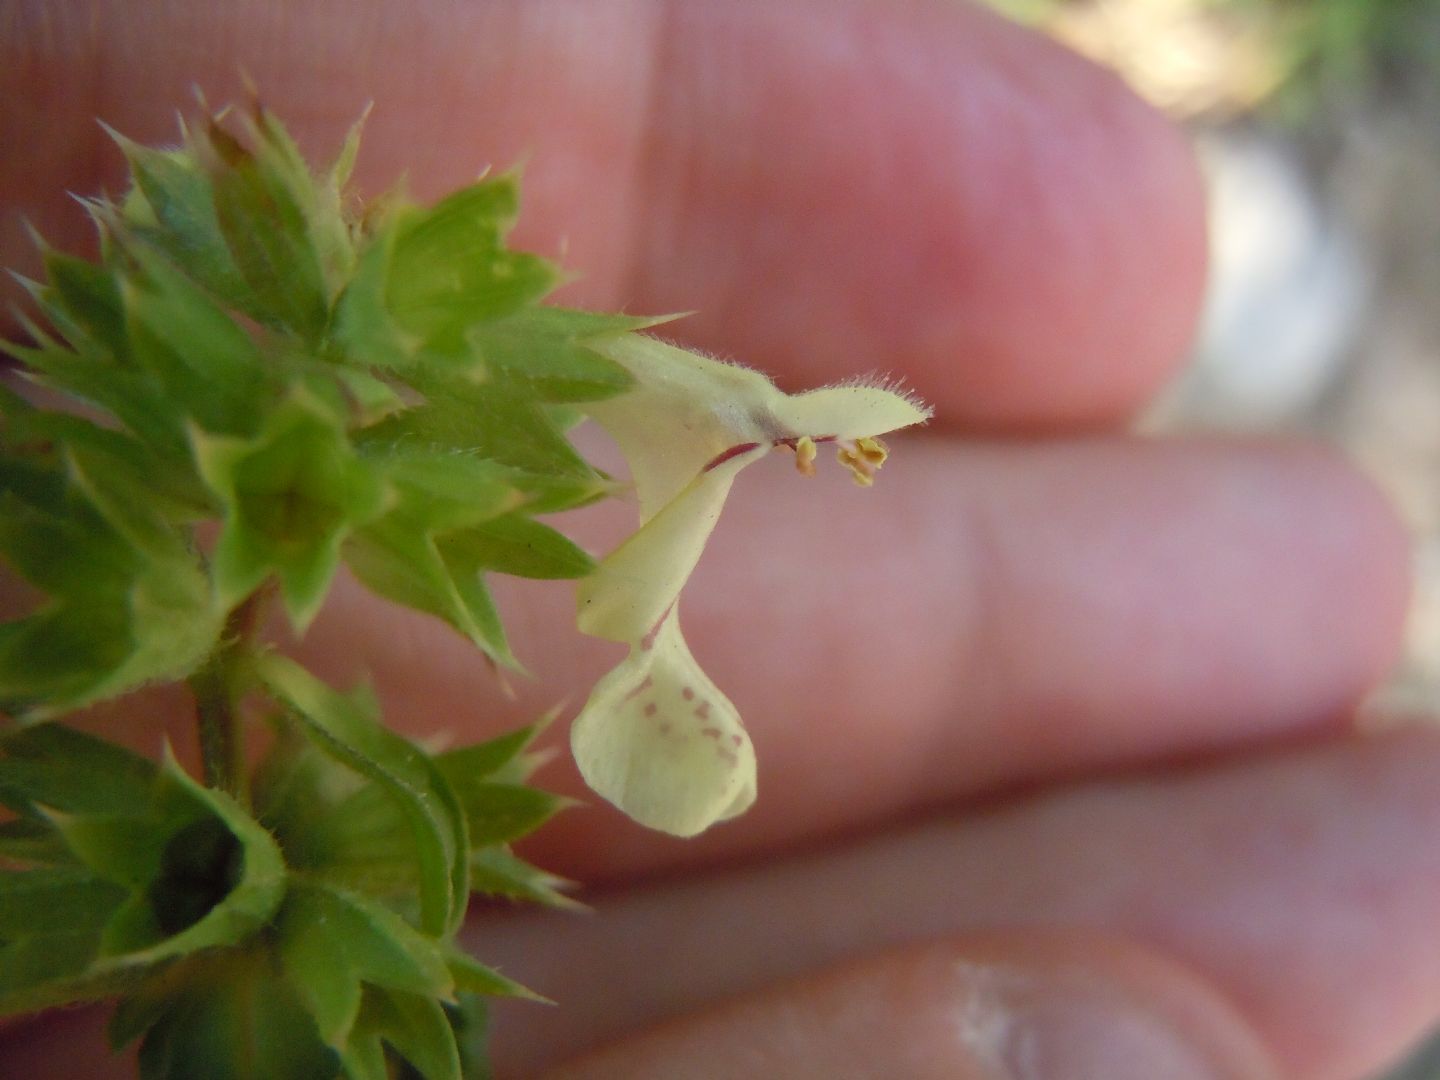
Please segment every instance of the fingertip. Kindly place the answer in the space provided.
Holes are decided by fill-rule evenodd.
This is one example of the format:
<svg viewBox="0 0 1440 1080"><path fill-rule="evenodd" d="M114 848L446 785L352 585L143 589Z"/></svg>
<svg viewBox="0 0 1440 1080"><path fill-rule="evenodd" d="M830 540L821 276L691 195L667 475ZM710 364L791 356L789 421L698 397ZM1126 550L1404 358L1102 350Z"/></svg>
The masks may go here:
<svg viewBox="0 0 1440 1080"><path fill-rule="evenodd" d="M666 309L705 296L701 314L679 329L707 348L733 350L804 384L866 369L903 371L936 402L939 423L985 429L1092 427L1128 416L1172 374L1185 352L1199 311L1205 266L1203 190L1186 138L1110 74L1056 44L976 6L927 0L898 5L861 2L766 9L692 6L667 29L668 51L657 76L663 86L639 176L651 186L637 246L639 306Z"/></svg>
<svg viewBox="0 0 1440 1080"><path fill-rule="evenodd" d="M1348 717L1352 706L1393 671L1402 653L1413 592L1413 538L1397 507L1376 481L1336 448L1319 443L1290 445L1287 449L1296 470L1308 480L1308 485L1296 485L1309 502L1310 523L1304 542L1315 552L1315 581L1324 583L1331 617L1325 627L1342 647L1320 650L1329 674L1353 695L1341 711Z"/></svg>
<svg viewBox="0 0 1440 1080"><path fill-rule="evenodd" d="M949 125L958 158L953 168L981 174L956 192L956 224L929 331L919 338L915 367L938 373L954 400L943 402L940 421L987 431L1088 429L1126 421L1169 381L1188 357L1204 297L1207 262L1205 188L1190 136L1138 96L1114 73L986 9L971 14L985 29L987 55L1005 56L989 74L971 62L966 68L1000 87L977 88L957 79L946 103L958 120L979 111L978 118Z"/></svg>
<svg viewBox="0 0 1440 1080"><path fill-rule="evenodd" d="M1003 261L992 292L969 305L982 320L979 370L969 394L975 404L959 415L977 427L1040 430L1101 427L1130 419L1179 371L1189 356L1204 297L1208 256L1204 184L1190 137L1136 95L1113 73L1076 56L1055 63L1064 74L1037 92L1033 107L1041 118L1024 147L1044 188L1030 220L998 254Z"/></svg>
<svg viewBox="0 0 1440 1080"><path fill-rule="evenodd" d="M694 1075L699 1067L707 1077L787 1076L793 1080L839 1076L902 1076L912 1080L964 1077L974 1080L1056 1080L1084 1076L1133 1080L1271 1080L1278 1074L1258 1039L1212 989L1179 967L1127 942L1061 932L1028 932L937 942L890 951L774 986L620 1042L546 1074L548 1080L593 1080Z"/></svg>

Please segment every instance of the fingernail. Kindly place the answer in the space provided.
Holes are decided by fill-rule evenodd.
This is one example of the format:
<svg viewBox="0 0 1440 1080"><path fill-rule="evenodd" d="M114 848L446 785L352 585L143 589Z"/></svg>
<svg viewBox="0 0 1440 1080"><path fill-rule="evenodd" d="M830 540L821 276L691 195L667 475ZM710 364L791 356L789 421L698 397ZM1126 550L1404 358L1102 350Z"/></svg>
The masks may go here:
<svg viewBox="0 0 1440 1080"><path fill-rule="evenodd" d="M1205 1019L1183 1010L1176 1016L1173 1001L1144 1000L1086 971L1047 970L1042 975L1028 970L966 964L960 975L965 991L958 1025L962 1041L994 1080L1241 1080L1255 1080L1270 1074L1242 1040L1232 1038Z"/></svg>

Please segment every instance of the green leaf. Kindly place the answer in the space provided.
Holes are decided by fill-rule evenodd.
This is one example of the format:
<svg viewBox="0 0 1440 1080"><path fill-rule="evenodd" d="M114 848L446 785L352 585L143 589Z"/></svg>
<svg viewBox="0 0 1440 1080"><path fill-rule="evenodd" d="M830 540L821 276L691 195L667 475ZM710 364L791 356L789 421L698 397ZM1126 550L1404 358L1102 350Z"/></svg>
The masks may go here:
<svg viewBox="0 0 1440 1080"><path fill-rule="evenodd" d="M107 1040L112 1050L119 1051L141 1036L165 1014L173 998L179 997L194 976L196 968L204 964L207 957L203 954L182 959L174 963L157 967L137 979L131 990L118 1002L107 1026ZM235 951L225 950L215 954L227 965Z"/></svg>
<svg viewBox="0 0 1440 1080"><path fill-rule="evenodd" d="M118 745L54 722L10 732L0 738L0 802L16 811L34 815L40 806L70 814L114 814L131 812L149 802L157 774L155 763Z"/></svg>
<svg viewBox="0 0 1440 1080"><path fill-rule="evenodd" d="M594 570L594 560L565 536L549 527L519 514L510 514L443 537L443 545L453 560L462 559L479 567L519 577L543 579L560 579L581 577Z"/></svg>
<svg viewBox="0 0 1440 1080"><path fill-rule="evenodd" d="M72 853L79 858L89 870L103 880L121 885L132 890L143 890L162 873L162 865L173 838L167 822L160 822L142 812L149 808L141 804L121 813L72 815L53 811L47 816ZM219 831L233 843L233 839L221 826Z"/></svg>
<svg viewBox="0 0 1440 1080"><path fill-rule="evenodd" d="M430 997L372 987L366 989L361 1012L351 1036L351 1047L345 1055L347 1063L353 1058L373 1058L376 1045L387 1044L426 1080L461 1080L460 1061L454 1031L440 1003Z"/></svg>
<svg viewBox="0 0 1440 1080"><path fill-rule="evenodd" d="M30 348L0 341L0 350L31 369L33 381L55 391L69 394L111 413L132 433L173 463L189 463L189 447L182 410L166 393L159 380L151 372L101 365L59 347Z"/></svg>
<svg viewBox="0 0 1440 1080"><path fill-rule="evenodd" d="M125 890L119 886L99 879L86 869L65 867L0 872L0 939L9 942L25 937L66 932L98 931L125 897Z"/></svg>
<svg viewBox="0 0 1440 1080"><path fill-rule="evenodd" d="M379 1035L367 1029L353 1035L342 1055L342 1063L346 1080L391 1080L391 1073L383 1042Z"/></svg>
<svg viewBox="0 0 1440 1080"><path fill-rule="evenodd" d="M314 184L302 162L292 159L277 127L270 125L259 151L254 153L212 120L207 127L207 137L218 158L210 171L216 218L238 271L258 301L261 314L270 324L289 328L307 340L318 341L328 315L328 297L319 259L310 237L306 203L312 201Z"/></svg>
<svg viewBox="0 0 1440 1080"><path fill-rule="evenodd" d="M344 798L366 782L361 777L316 748L286 713L273 713L267 718L274 732L274 743L252 778L252 797L257 819L270 830L285 853L288 865L297 872L323 869L332 862L334 854L327 827L335 822L334 811ZM401 820L400 825L408 837L408 827Z"/></svg>
<svg viewBox="0 0 1440 1080"><path fill-rule="evenodd" d="M228 826L206 813L206 795L196 801L191 786L158 772L154 763L103 740L50 723L10 733L0 744L0 800L27 817L10 823L8 831L44 845L45 860L61 864L52 871L0 874L0 891L11 903L0 899L0 939L9 942L0 953L0 1012L11 1012L114 994L169 953L159 950L148 955L101 956L118 923L134 926L143 913L148 945L169 926L176 931L199 923L219 900L230 904L230 919L252 907L256 882L265 878L265 849L246 856L245 888L236 893L229 875L221 878L224 887L206 886L203 903L196 904L194 864L203 863L203 845L196 842L197 823L237 844ZM199 948L218 938L201 926L186 942L170 942L171 949Z"/></svg>
<svg viewBox="0 0 1440 1080"><path fill-rule="evenodd" d="M134 236L165 253L176 265L216 297L258 319L262 314L260 303L240 273L221 232L209 177L196 161L193 144L179 150L157 150L145 147L111 130L110 135L124 153L135 185L121 207L121 217Z"/></svg>
<svg viewBox="0 0 1440 1080"><path fill-rule="evenodd" d="M112 363L124 366L130 361L130 349L121 292L116 277L105 268L70 255L47 249L44 259L49 284L39 291L38 298L43 310L70 344L93 363Z"/></svg>
<svg viewBox="0 0 1440 1080"><path fill-rule="evenodd" d="M497 779L506 782L519 782L530 772L524 753L549 719L548 715L541 723L519 728L487 741L443 752L434 758L436 765L458 791L461 782ZM519 769L512 768L516 762L521 764Z"/></svg>
<svg viewBox="0 0 1440 1080"><path fill-rule="evenodd" d="M122 812L68 814L52 811L53 825L82 865L0 874L0 939L7 942L0 967L0 1014L111 994L142 979L167 961L249 939L272 918L285 892L285 867L278 847L266 831L226 795L197 785L168 756L142 798ZM69 794L63 784L43 782L27 785L34 795L46 790ZM104 798L68 800L107 805L122 786L115 786ZM82 754L94 767L104 756L93 747ZM25 731L20 742L41 742ZM57 767L65 758L56 751Z"/></svg>
<svg viewBox="0 0 1440 1080"><path fill-rule="evenodd" d="M186 979L166 988L167 993L126 1026L133 1028L150 1021L139 1054L140 1077L144 1080L322 1080L340 1072L340 1058L320 1039L314 1021L297 992L288 982L275 978L274 959L266 950L250 949L215 954L189 967Z"/></svg>
<svg viewBox="0 0 1440 1080"><path fill-rule="evenodd" d="M524 496L514 488L512 471L494 462L468 455L415 453L397 447L386 454L375 453L372 446L372 458L383 471L394 500L382 521L419 533L442 532L480 524L514 509L524 501Z"/></svg>
<svg viewBox="0 0 1440 1080"><path fill-rule="evenodd" d="M601 315L551 307L535 307L522 310L500 321L475 326L468 333L469 344L487 369L504 377L524 381L540 399L548 403L585 402L607 398L631 388L634 378L620 365L583 344L587 338L651 327L666 320Z"/></svg>
<svg viewBox="0 0 1440 1080"><path fill-rule="evenodd" d="M426 403L386 419L365 433L365 440L382 444L407 445L427 451L452 450L480 456L540 478L567 478L585 480L603 489L594 470L575 452L535 394L520 381L496 378L479 384L469 380L428 375L412 375L407 380L427 398Z"/></svg>
<svg viewBox="0 0 1440 1080"><path fill-rule="evenodd" d="M537 868L515 856L503 845L477 849L471 856L471 887L477 892L494 896L539 903L550 907L576 909L584 906L564 894L562 890L571 887L571 883Z"/></svg>
<svg viewBox="0 0 1440 1080"><path fill-rule="evenodd" d="M492 1080L493 1076L488 1047L489 1012L486 1000L482 995L464 992L458 994L455 1005L446 1005L447 1016L454 1031L460 1058L462 1076L469 1080Z"/></svg>
<svg viewBox="0 0 1440 1080"><path fill-rule="evenodd" d="M151 878L133 894L130 910L121 909L107 931L107 947L117 965L153 962L202 949L239 943L270 920L286 892L284 859L272 836L227 794L197 784L167 756L155 798L157 825L167 834ZM114 855L92 865L98 870L114 869ZM83 857L95 857L95 848L76 850Z"/></svg>
<svg viewBox="0 0 1440 1080"><path fill-rule="evenodd" d="M192 475L170 470L165 462L119 433L97 432L66 432L65 459L70 480L111 528L142 557L174 564L192 564L190 531L175 527L175 519L197 520L210 509L208 494ZM209 591L197 582L191 587Z"/></svg>
<svg viewBox="0 0 1440 1080"><path fill-rule="evenodd" d="M125 900L124 888L99 880L82 867L71 866L24 871L0 871L0 1016L113 993L129 974L112 970L92 970L104 925Z"/></svg>
<svg viewBox="0 0 1440 1080"><path fill-rule="evenodd" d="M551 1003L549 999L537 994L493 968L483 964L468 954L458 949L451 949L447 954L446 959L455 987L462 991L489 996L519 998L540 1003Z"/></svg>
<svg viewBox="0 0 1440 1080"><path fill-rule="evenodd" d="M335 161L320 175L313 174L298 146L277 118L257 101L251 104L248 120L259 163L272 174L273 181L288 188L304 213L308 238L320 265L327 300L333 300L354 270L356 261L355 238L357 227L352 224L344 190L359 149L361 133L370 109L368 104L360 117L351 127Z"/></svg>
<svg viewBox="0 0 1440 1080"><path fill-rule="evenodd" d="M113 599L100 601L94 612L71 606L53 607L0 626L0 711L7 712L22 722L41 720L106 696L108 685L104 674L123 670L128 649L126 620Z"/></svg>
<svg viewBox="0 0 1440 1080"><path fill-rule="evenodd" d="M97 681L123 664L130 649L129 628L120 591L135 567L133 553L82 500L75 498L57 472L0 457L0 554L22 577L51 596L46 603L0 627L0 706L19 712L30 699L47 697L65 702L82 700Z"/></svg>
<svg viewBox="0 0 1440 1080"><path fill-rule="evenodd" d="M54 933L37 934L0 945L0 1017L112 997L127 990L142 975L138 969L93 969L92 962L98 946L100 931L68 929Z"/></svg>
<svg viewBox="0 0 1440 1080"><path fill-rule="evenodd" d="M538 732L548 720L548 716L539 724L512 732L488 742L436 755L435 764L448 780L464 808L469 826L472 847L477 849L517 839L535 830L557 812L570 804L570 800L526 786L522 782L543 759L542 755L525 752Z"/></svg>
<svg viewBox="0 0 1440 1080"><path fill-rule="evenodd" d="M74 863L74 858L57 832L46 823L25 819L16 819L0 823L0 861L7 861L24 866L62 866Z"/></svg>
<svg viewBox="0 0 1440 1080"><path fill-rule="evenodd" d="M480 575L481 568L462 554L457 558L431 535L419 533L393 522L381 522L358 532L344 554L348 565L362 583L382 597L444 619L497 662L511 667L519 666L511 654L498 611Z"/></svg>
<svg viewBox="0 0 1440 1080"><path fill-rule="evenodd" d="M393 218L377 224L358 257L353 274L336 303L331 329L331 341L342 350L348 363L399 372L407 371L418 363L424 347L424 336L401 327L387 308L386 287L395 245L401 224Z"/></svg>
<svg viewBox="0 0 1440 1080"><path fill-rule="evenodd" d="M465 328L475 323L502 318L541 298L558 284L558 274L548 262L535 256L505 250L504 238L518 214L518 186L512 176L479 182L450 196L431 209L408 216L394 242L386 288L387 307L400 325L433 341L456 341Z"/></svg>
<svg viewBox="0 0 1440 1080"><path fill-rule="evenodd" d="M499 663L515 667L499 616L482 576L488 569L514 573L533 572L533 576L572 576L589 571L591 560L563 536L510 512L525 497L513 487L514 472L491 461L469 457L398 453L383 460L395 498L386 515L358 530L344 549L344 558L359 580L382 597L444 619Z"/></svg>
<svg viewBox="0 0 1440 1080"><path fill-rule="evenodd" d="M374 709L330 689L292 661L271 653L255 661L256 676L275 698L289 708L305 732L321 750L387 792L411 826L419 883L422 929L435 936L453 930L463 916L468 895L467 838L463 811L450 787L428 756L408 741L383 727L375 717Z"/></svg>
<svg viewBox="0 0 1440 1080"><path fill-rule="evenodd" d="M361 115L350 127L342 144L341 149L325 174L325 187L328 192L332 192L338 197L344 190L351 176L359 152L363 130L374 104L367 104ZM279 123L275 120L275 125L279 128Z"/></svg>
<svg viewBox="0 0 1440 1080"><path fill-rule="evenodd" d="M88 501L75 492L58 471L0 455L0 548L0 554L30 583L52 595L61 598L106 592L129 578L137 561L132 549L107 526Z"/></svg>
<svg viewBox="0 0 1440 1080"><path fill-rule="evenodd" d="M137 548L151 548L167 558L183 545L181 532L164 526L177 522L189 523L211 516L215 509L211 496L190 466L126 433L109 429L77 416L32 409L23 419L12 423L7 434L11 446L27 440L52 444L63 461L70 481L78 486L105 521Z"/></svg>
<svg viewBox="0 0 1440 1080"><path fill-rule="evenodd" d="M566 801L555 795L520 785L460 781L456 791L465 809L472 844L477 846L516 840L536 830L567 805Z"/></svg>
<svg viewBox="0 0 1440 1080"><path fill-rule="evenodd" d="M220 631L221 621L211 608L199 577L191 572L170 576L162 566L134 581L131 595L99 592L87 603L77 601L52 605L21 619L0 625L0 707L24 723L45 720L90 703L118 695L152 681L186 676L201 663Z"/></svg>
<svg viewBox="0 0 1440 1080"><path fill-rule="evenodd" d="M234 435L253 433L265 411L279 394L270 371L252 338L200 288L165 260L138 244L124 246L121 258L126 270L121 284L129 343L137 366L156 376L171 402L206 431Z"/></svg>
<svg viewBox="0 0 1440 1080"><path fill-rule="evenodd" d="M13 715L39 720L156 679L182 677L199 665L219 634L222 618L194 554L150 512L104 495L103 504L113 520L124 523L130 535L118 533L85 492L87 478L75 456L69 459L70 477L0 453L0 555L29 582L50 595L47 601L21 617L0 625L0 701Z"/></svg>
<svg viewBox="0 0 1440 1080"><path fill-rule="evenodd" d="M335 411L347 417L347 427L356 427L375 423L406 407L404 400L391 384L366 370L332 363L303 360L292 365L309 390L330 400Z"/></svg>
<svg viewBox="0 0 1440 1080"><path fill-rule="evenodd" d="M373 468L353 453L340 421L315 398L299 392L270 414L258 435L246 440L192 433L200 471L225 507L225 521L214 555L214 579L222 606L230 607L251 593L272 572L277 575L292 622L302 630L318 611L339 561L341 541L352 527L373 517L383 506L384 489Z"/></svg>
<svg viewBox="0 0 1440 1080"><path fill-rule="evenodd" d="M411 826L390 798L372 785L361 789L354 797L331 808L336 816L318 824L306 837L309 842L303 866L296 866L318 879L342 888L381 898L418 925L421 915L418 900L425 868L416 859L416 846Z"/></svg>
<svg viewBox="0 0 1440 1080"><path fill-rule="evenodd" d="M451 971L436 942L416 932L404 920L371 899L323 885L299 883L291 889L276 921L277 947L288 976L315 1017L322 1039L339 1049L347 1043L362 1002L362 983L434 997L449 997L455 985Z"/></svg>
<svg viewBox="0 0 1440 1080"><path fill-rule="evenodd" d="M135 186L122 206L123 231L159 250L214 296L266 325L286 328L315 343L325 328L330 297L354 268L354 245L342 202L342 188L358 145L358 124L339 160L323 180L315 180L285 129L257 103L238 116L244 138L238 138L211 118L177 150L150 150L115 135L130 163Z"/></svg>
<svg viewBox="0 0 1440 1080"><path fill-rule="evenodd" d="M386 899L410 915L415 905L420 876L412 828L399 802L387 791L320 750L289 715L280 712L270 718L277 731L276 745L263 762L254 786L258 817L276 834L292 870L308 879Z"/></svg>

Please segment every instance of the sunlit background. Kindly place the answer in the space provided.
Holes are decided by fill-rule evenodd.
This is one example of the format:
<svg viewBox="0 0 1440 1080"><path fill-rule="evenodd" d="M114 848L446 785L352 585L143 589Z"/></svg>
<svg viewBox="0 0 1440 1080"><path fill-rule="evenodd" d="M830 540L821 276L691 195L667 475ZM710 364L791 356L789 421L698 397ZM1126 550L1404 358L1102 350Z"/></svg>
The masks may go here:
<svg viewBox="0 0 1440 1080"><path fill-rule="evenodd" d="M1212 263L1208 308L1191 370L1146 420L1151 429L1309 433L1340 446L1385 485L1416 536L1416 599L1403 662L1376 705L1440 714L1440 0L990 0L1012 17L1036 25L1125 76L1132 86L1194 133L1210 187ZM1439 1035L1384 1080L1440 1080Z"/></svg>

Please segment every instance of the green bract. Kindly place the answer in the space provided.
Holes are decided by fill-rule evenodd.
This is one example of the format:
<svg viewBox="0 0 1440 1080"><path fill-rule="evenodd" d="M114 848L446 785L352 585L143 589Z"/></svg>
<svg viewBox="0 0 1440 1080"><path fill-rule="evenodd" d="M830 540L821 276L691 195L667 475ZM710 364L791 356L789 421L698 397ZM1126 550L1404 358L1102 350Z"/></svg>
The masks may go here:
<svg viewBox="0 0 1440 1080"><path fill-rule="evenodd" d="M272 594L301 633L313 622L342 564L381 596L443 618L500 663L514 663L485 576L576 577L592 570L591 558L535 515L582 505L613 489L565 440L572 408L629 389L632 376L586 342L638 322L535 306L560 278L547 261L505 247L518 204L515 177L488 178L427 210L393 196L364 208L344 189L359 137L354 131L334 166L314 177L275 118L258 106L228 117L203 117L174 149L148 149L117 136L135 182L123 199L88 203L102 243L98 265L45 249L46 281L29 283L39 314L6 349L20 364L21 386L0 390L0 555L10 572L0 636L0 807L0 1014L101 997L120 998L110 1034L117 1046L138 1038L145 1077L385 1077L402 1068L431 1080L484 1074L482 996L529 993L459 950L455 937L472 891L563 905L562 883L509 850L564 805L530 786L532 728L443 755L428 752L386 728L368 691L337 692L265 643ZM194 698L205 785L168 756L159 764L57 722L72 710L159 682L186 682ZM262 760L246 758L246 729L265 724L272 736Z"/></svg>

